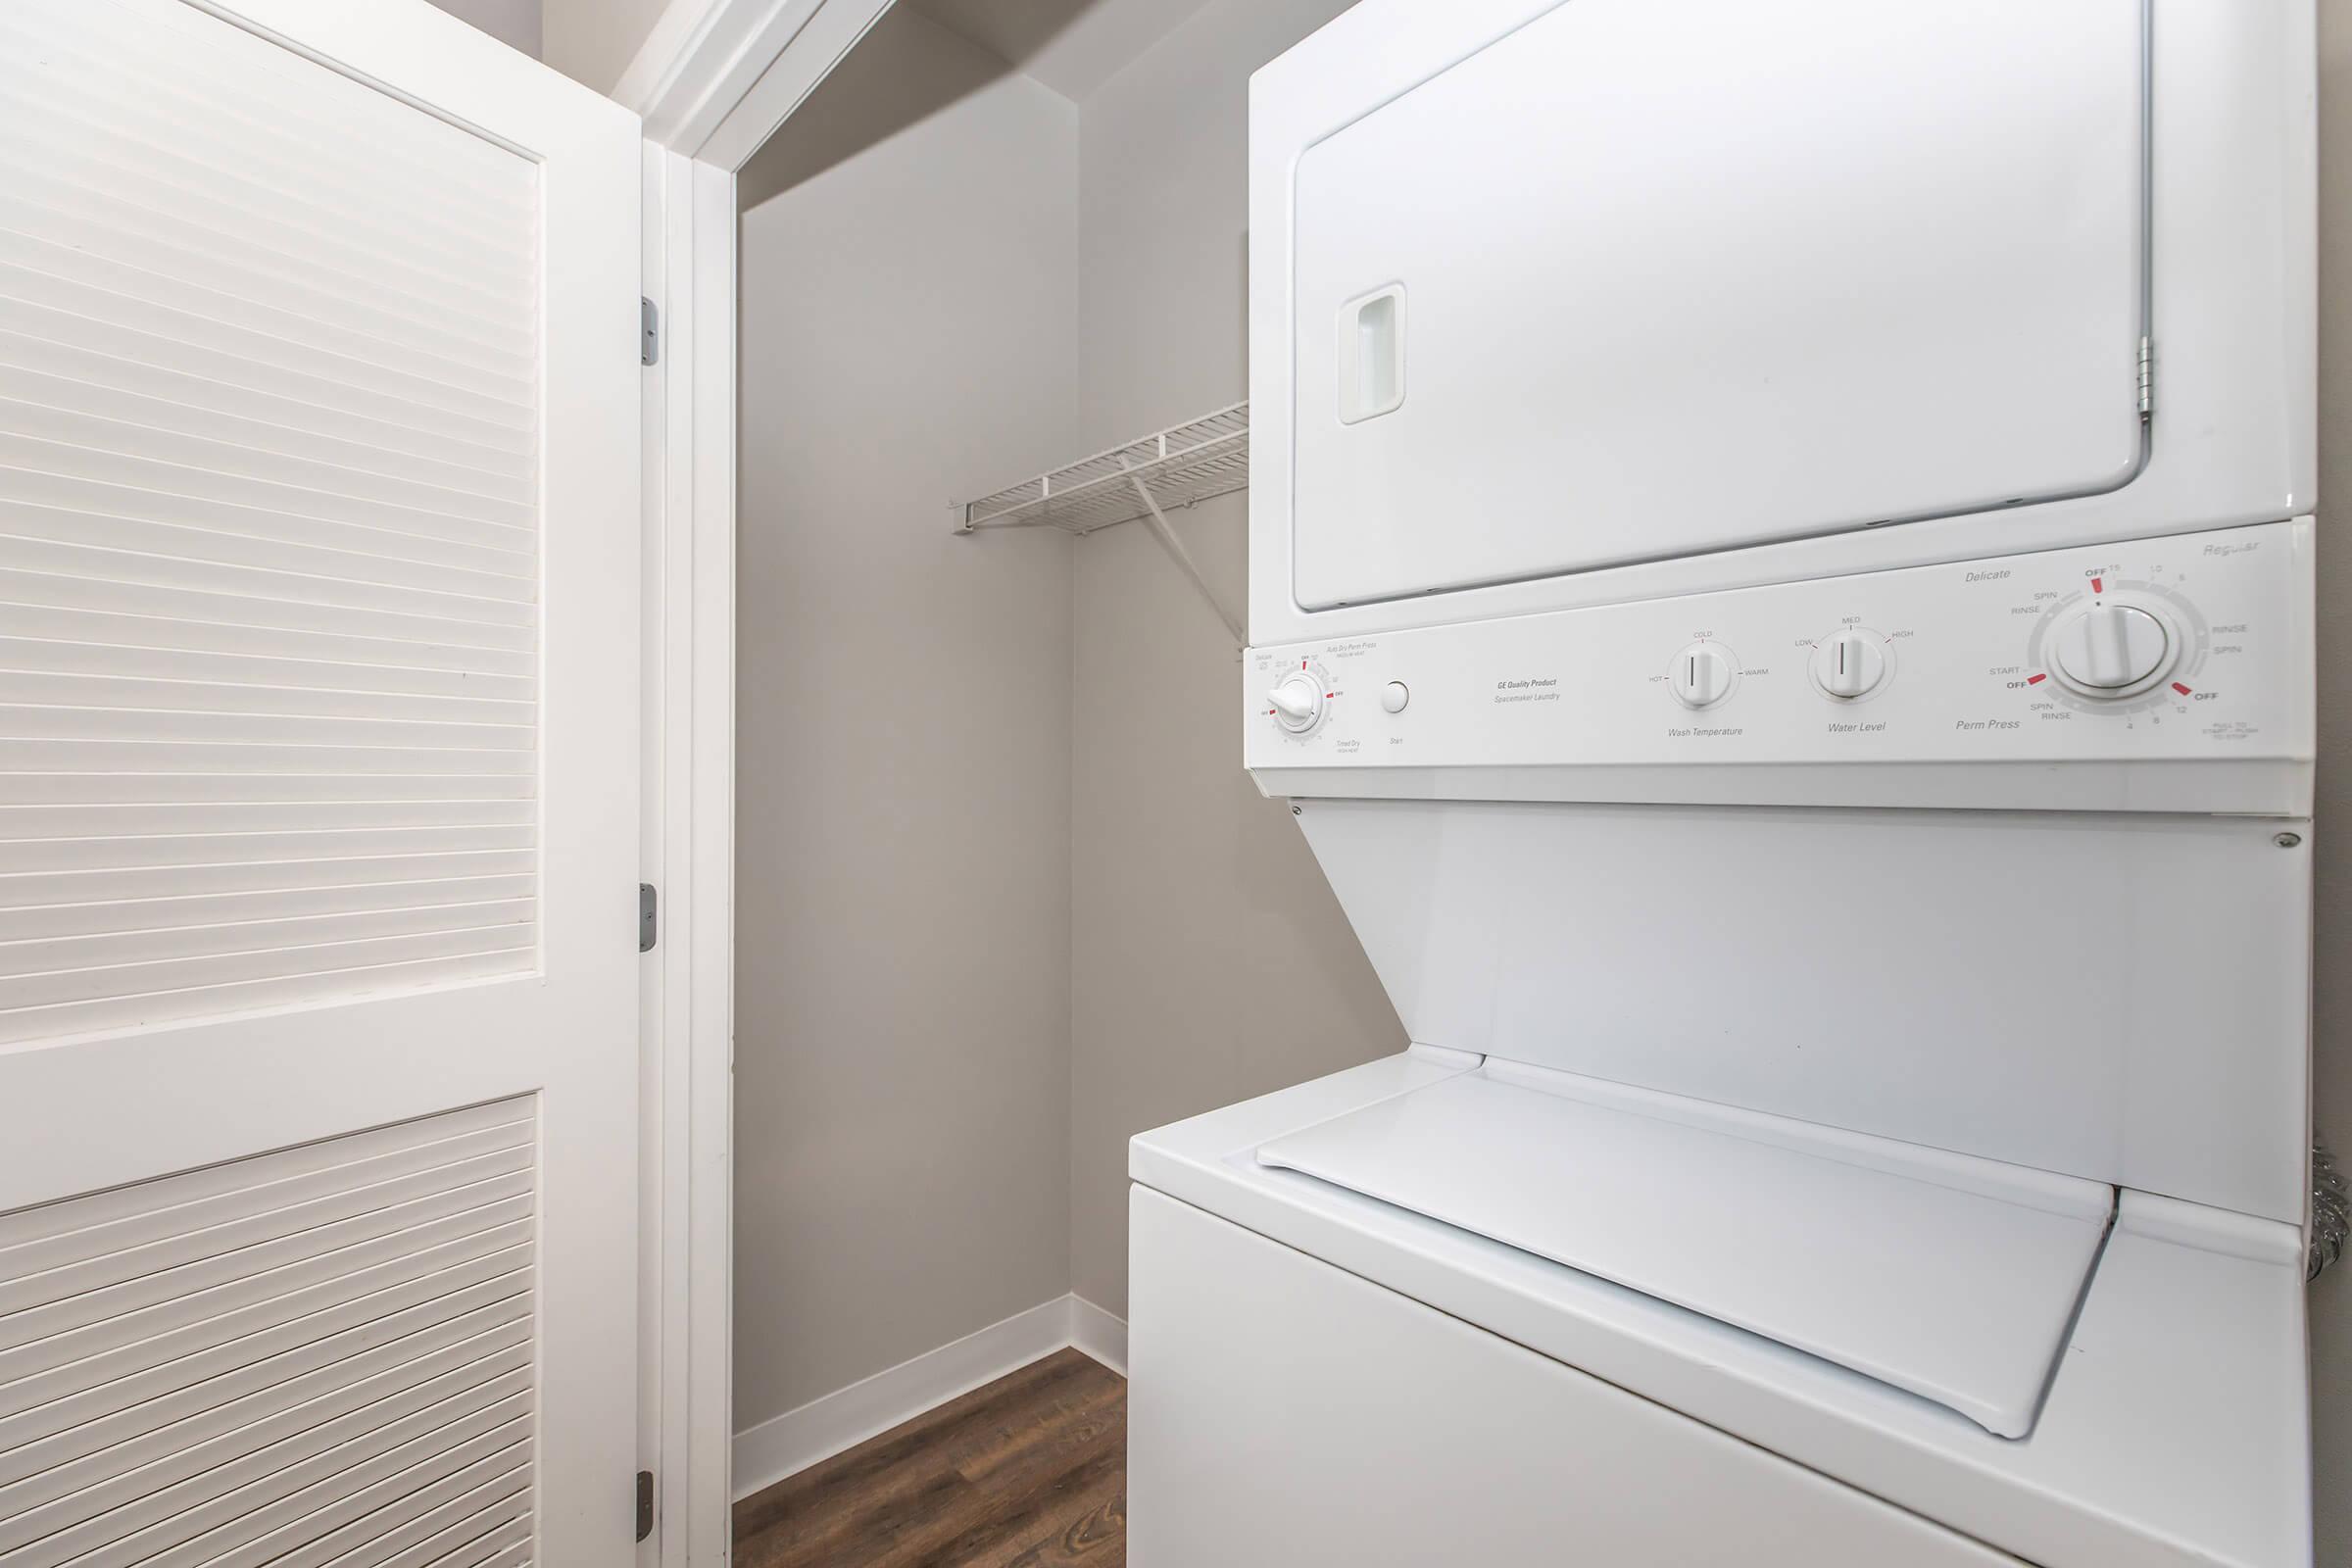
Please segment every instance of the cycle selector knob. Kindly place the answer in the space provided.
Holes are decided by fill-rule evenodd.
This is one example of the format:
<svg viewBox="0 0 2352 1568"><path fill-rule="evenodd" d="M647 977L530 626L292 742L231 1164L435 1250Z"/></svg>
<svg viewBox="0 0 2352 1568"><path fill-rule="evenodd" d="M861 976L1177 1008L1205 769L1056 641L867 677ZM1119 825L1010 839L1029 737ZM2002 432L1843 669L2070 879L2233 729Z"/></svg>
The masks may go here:
<svg viewBox="0 0 2352 1568"><path fill-rule="evenodd" d="M1306 671L1293 671L1285 676L1268 692L1268 700L1276 724L1289 733L1302 735L1312 731L1325 715L1326 698L1320 683Z"/></svg>
<svg viewBox="0 0 2352 1568"><path fill-rule="evenodd" d="M2100 600L2060 620L2050 636L2051 670L2063 683L2082 695L2098 698L2127 698L2155 685L2178 660L2180 639L2167 616L2152 609L2128 603Z"/></svg>
<svg viewBox="0 0 2352 1568"><path fill-rule="evenodd" d="M1821 640L1816 646L1811 667L1815 683L1827 696L1851 701L1868 695L1884 685L1890 671L1885 640L1869 629L1848 627Z"/></svg>
<svg viewBox="0 0 2352 1568"><path fill-rule="evenodd" d="M1737 667L1730 651L1715 643L1701 642L1689 645L1677 655L1667 676L1674 697L1686 707L1696 710L1710 708L1720 703L1730 695L1737 675Z"/></svg>

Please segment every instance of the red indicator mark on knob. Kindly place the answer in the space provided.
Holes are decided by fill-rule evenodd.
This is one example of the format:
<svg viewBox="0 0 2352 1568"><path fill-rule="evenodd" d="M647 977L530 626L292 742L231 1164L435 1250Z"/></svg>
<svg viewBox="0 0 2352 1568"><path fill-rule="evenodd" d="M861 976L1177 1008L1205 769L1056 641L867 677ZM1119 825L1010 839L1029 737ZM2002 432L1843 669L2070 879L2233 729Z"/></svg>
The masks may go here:
<svg viewBox="0 0 2352 1568"><path fill-rule="evenodd" d="M2172 682L2172 688L2178 693L2183 696L2191 695L2191 688L2180 682Z"/></svg>
<svg viewBox="0 0 2352 1568"><path fill-rule="evenodd" d="M2046 673L2037 673L2029 677L2027 684L2030 685L2037 684L2047 679Z"/></svg>
<svg viewBox="0 0 2352 1568"><path fill-rule="evenodd" d="M2103 579L2099 577L2093 577L2091 580L2091 591L2095 594L2103 592Z"/></svg>

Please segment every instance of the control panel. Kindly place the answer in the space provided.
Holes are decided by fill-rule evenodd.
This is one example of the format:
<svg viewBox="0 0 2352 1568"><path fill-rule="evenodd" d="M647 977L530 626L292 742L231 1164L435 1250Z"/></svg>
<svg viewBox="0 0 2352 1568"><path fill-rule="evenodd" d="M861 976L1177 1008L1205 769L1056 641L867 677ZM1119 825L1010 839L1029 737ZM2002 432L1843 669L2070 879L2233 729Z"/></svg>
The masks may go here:
<svg viewBox="0 0 2352 1568"><path fill-rule="evenodd" d="M1252 650L1245 660L1246 760L1251 768L1529 766L1614 764L2134 760L2144 759L2308 759L2312 753L2311 524L2306 520L1389 633L1328 643Z"/></svg>

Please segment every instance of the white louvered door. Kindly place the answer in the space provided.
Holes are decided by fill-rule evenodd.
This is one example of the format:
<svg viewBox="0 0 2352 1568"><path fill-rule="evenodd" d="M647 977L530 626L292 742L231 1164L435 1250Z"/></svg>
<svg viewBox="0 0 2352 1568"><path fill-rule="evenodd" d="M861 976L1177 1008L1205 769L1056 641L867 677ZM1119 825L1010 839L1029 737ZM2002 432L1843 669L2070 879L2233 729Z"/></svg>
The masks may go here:
<svg viewBox="0 0 2352 1568"><path fill-rule="evenodd" d="M0 6L0 1568L459 1568L528 1563L615 1568L634 1559L639 131L633 115L412 0L11 0Z"/></svg>

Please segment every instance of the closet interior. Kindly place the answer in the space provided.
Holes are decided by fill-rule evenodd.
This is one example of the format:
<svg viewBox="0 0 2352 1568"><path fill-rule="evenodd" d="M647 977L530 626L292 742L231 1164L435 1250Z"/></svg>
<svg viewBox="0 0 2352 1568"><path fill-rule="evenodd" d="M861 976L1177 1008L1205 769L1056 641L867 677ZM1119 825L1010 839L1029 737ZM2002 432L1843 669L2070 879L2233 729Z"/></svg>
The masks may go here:
<svg viewBox="0 0 2352 1568"><path fill-rule="evenodd" d="M1144 1129L1401 1049L1404 1034L1288 811L1243 772L1231 709L1242 632L1248 475L1246 148L1250 74L1347 8L1342 0L1212 0L1203 4L911 0L894 7L741 173L735 1406L738 1496L913 1411L857 1401L898 1385L954 1393L905 1370L958 1345L1083 1348L1117 1368L1126 1310L1127 1139ZM957 1383L1007 1369L983 1352Z"/></svg>

